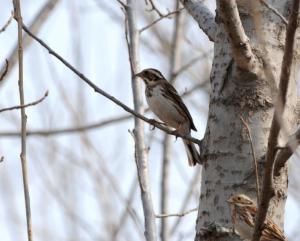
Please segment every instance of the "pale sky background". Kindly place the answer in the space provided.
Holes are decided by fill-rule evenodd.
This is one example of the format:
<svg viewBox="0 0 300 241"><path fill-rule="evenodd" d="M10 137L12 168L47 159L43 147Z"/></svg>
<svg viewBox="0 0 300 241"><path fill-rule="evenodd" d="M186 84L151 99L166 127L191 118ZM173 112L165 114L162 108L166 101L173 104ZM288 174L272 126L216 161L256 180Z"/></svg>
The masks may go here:
<svg viewBox="0 0 300 241"><path fill-rule="evenodd" d="M104 128L88 131L85 137L77 134L43 137L28 137L28 159L34 240L108 240L108 233L118 222L131 186L136 177L136 169L134 161L134 143L128 131L133 129L133 121L131 119ZM123 13L115 0L98 0L62 0L51 14L37 35L100 87L123 102L132 107L131 82L127 48L124 35ZM90 123L126 114L124 111L92 90L38 44L34 42L24 51L24 74L26 103L37 100L49 89L49 95L45 101L37 106L26 109L28 117L28 129L33 130L60 128ZM20 140L16 138L8 138L0 136L0 156L4 156L4 162L0 164L0 241L26 241L26 229L20 159ZM170 213L178 213L191 181L198 169L188 167L181 140L173 139L171 168L170 173ZM149 152L149 160L152 192L155 212L160 213L159 208L161 157L162 131L152 130L145 124L147 143L151 148ZM141 35L141 68L148 67L159 68L166 76L168 72L168 59L162 56L157 41L151 33L146 32ZM186 40L183 48L185 52L182 62L187 63L186 58L200 55L211 50L213 46L191 18L187 15ZM192 134L201 139L205 130L208 107L208 92L204 89L199 89L192 95L184 99L190 110L199 132ZM198 61L193 73L183 73L176 82L177 89L182 94L201 80L207 79L211 59L207 57L206 61ZM0 108L19 104L16 65L0 86ZM297 240L294 235L298 230L300 217L298 201L290 195L287 201L285 231L290 240ZM6 31L0 34L0 66L4 63L5 59L17 43L17 24L13 20ZM184 216L173 240L192 240L194 236L195 223L197 212ZM4 131L16 131L20 129L20 116L19 111L0 113L0 133ZM38 0L22 0L23 22L28 25L46 1ZM133 221L129 218L120 235L118 240L141 240ZM290 184L297 192L299 184L299 159L291 161L290 176ZM6 22L12 9L12 1L0 0L1 12L0 27ZM172 20L166 18L157 25L165 31L163 37L172 38ZM185 210L197 207L200 187L198 182L192 198ZM138 217L142 219L139 189L134 196L133 207ZM166 1L160 7L164 13L169 9L174 9L172 1ZM147 24L142 15L146 13L141 10L138 22L139 29ZM84 138L89 138L93 147L83 147ZM111 185L112 178L117 183L118 191ZM145 44L148 40L156 48L152 49ZM178 219L169 218L170 226ZM103 174L103 169L108 170L109 174ZM157 18L156 14L145 12Z"/></svg>

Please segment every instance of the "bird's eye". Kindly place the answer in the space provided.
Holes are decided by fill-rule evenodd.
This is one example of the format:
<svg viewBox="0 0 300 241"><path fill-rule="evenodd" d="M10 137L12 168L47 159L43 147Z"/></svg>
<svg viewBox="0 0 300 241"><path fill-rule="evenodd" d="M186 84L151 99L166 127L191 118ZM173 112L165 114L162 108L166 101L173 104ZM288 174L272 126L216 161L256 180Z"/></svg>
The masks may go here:
<svg viewBox="0 0 300 241"><path fill-rule="evenodd" d="M241 201L241 197L236 198L239 200L237 201Z"/></svg>

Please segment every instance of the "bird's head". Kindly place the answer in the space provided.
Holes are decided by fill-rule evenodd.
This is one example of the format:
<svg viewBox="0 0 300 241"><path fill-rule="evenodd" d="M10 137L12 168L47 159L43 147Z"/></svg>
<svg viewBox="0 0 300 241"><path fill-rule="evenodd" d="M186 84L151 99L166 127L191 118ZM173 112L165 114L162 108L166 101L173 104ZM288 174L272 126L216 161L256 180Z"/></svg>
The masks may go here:
<svg viewBox="0 0 300 241"><path fill-rule="evenodd" d="M252 206L256 204L247 196L243 194L237 194L239 195L235 195L229 198L229 199L226 201L232 205L238 206L241 207Z"/></svg>
<svg viewBox="0 0 300 241"><path fill-rule="evenodd" d="M134 76L136 76L142 78L147 86L153 86L157 85L160 80L165 79L161 72L157 70L152 68L148 68L143 70L139 73Z"/></svg>

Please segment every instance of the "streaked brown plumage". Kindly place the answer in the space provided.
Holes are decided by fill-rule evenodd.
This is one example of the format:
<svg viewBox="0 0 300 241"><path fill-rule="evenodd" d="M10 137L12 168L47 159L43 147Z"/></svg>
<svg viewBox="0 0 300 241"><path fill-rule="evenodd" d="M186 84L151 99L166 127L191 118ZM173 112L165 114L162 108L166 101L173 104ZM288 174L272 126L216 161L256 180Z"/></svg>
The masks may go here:
<svg viewBox="0 0 300 241"><path fill-rule="evenodd" d="M257 211L256 205L250 198L243 194L239 194L232 197L226 201L230 203L232 212L232 221L235 231L239 234L241 238L247 240L251 240L253 234L255 222L255 218ZM260 241L287 241L281 229L274 223L270 217L267 217L263 226Z"/></svg>
<svg viewBox="0 0 300 241"><path fill-rule="evenodd" d="M158 70L154 69L145 69L136 75L144 80L146 87L145 91L148 104L153 113L161 120L167 125L171 127L176 129L180 134L189 136L192 129L196 131L196 128L193 122L193 120L187 108L176 90L164 77ZM191 141L183 140L187 152L189 164L190 166L194 166L198 162L200 162L200 157L195 145Z"/></svg>

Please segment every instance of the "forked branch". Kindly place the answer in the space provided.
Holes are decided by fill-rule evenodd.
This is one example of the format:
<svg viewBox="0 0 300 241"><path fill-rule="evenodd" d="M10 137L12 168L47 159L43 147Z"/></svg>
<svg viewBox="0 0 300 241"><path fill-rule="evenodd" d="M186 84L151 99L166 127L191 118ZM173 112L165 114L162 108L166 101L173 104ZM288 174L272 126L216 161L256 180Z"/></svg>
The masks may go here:
<svg viewBox="0 0 300 241"><path fill-rule="evenodd" d="M258 67L259 66L258 61L252 50L249 40L245 33L240 17L236 1L234 0L219 0L219 9L220 15L226 31L231 47L234 59L236 64L239 68L258 75L259 70Z"/></svg>

